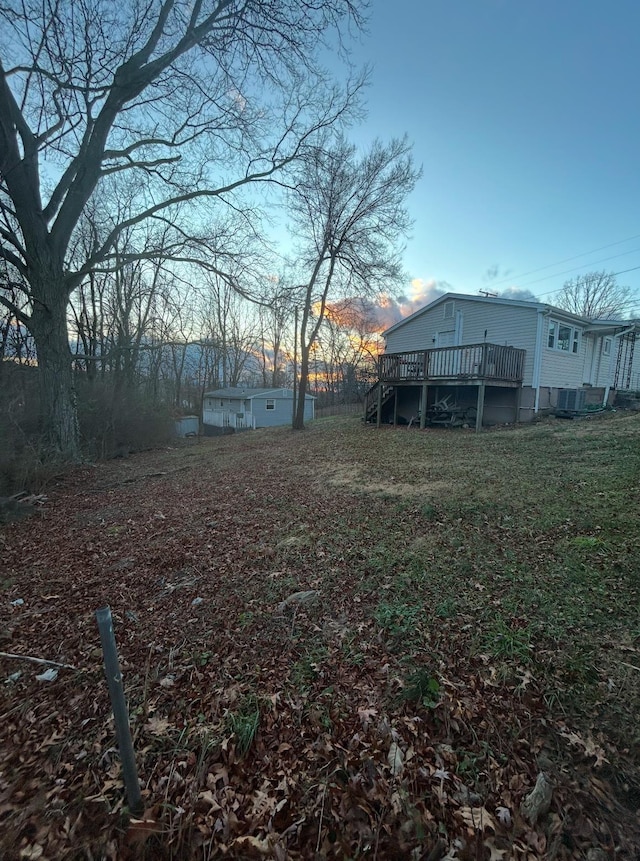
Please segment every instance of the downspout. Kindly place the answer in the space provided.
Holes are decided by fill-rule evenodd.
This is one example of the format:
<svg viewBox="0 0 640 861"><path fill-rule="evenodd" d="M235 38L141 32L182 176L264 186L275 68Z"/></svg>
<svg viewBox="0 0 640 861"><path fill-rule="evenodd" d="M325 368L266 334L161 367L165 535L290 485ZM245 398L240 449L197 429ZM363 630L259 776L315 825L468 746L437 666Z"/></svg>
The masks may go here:
<svg viewBox="0 0 640 861"><path fill-rule="evenodd" d="M540 399L540 385L542 362L542 346L544 330L544 317L550 313L544 309L538 309L537 316L536 344L534 358L534 363L532 379L532 386L535 391L534 414L538 414Z"/></svg>
<svg viewBox="0 0 640 861"><path fill-rule="evenodd" d="M608 379L609 381L605 389L602 406L606 406L608 402L608 399L611 387L611 375L614 358L616 351L612 348L610 357L608 375ZM629 333L635 331L636 325L634 324L611 337L616 340ZM620 346L618 342L617 346L619 350Z"/></svg>
<svg viewBox="0 0 640 861"><path fill-rule="evenodd" d="M603 347L603 336L597 336L596 333L588 333L592 335L592 351L590 367L589 380L590 385L594 385L598 378L600 371L601 354ZM598 371L596 374L596 360L598 363ZM596 350L596 344L600 347Z"/></svg>

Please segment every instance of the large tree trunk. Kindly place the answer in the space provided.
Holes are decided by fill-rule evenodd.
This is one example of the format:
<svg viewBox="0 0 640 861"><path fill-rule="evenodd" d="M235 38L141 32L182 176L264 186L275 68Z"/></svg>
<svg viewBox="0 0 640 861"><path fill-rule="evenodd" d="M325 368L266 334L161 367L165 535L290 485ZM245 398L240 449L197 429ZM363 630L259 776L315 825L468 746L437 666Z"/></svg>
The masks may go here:
<svg viewBox="0 0 640 861"><path fill-rule="evenodd" d="M41 422L44 440L52 452L63 459L71 462L80 460L79 433L76 402L66 319L67 301L66 290L48 289L46 303L37 301L32 314L30 328L35 341L40 381L40 406Z"/></svg>
<svg viewBox="0 0 640 861"><path fill-rule="evenodd" d="M293 430L304 430L305 397L307 389L309 374L309 368L310 348L303 343L301 353L300 372L297 385L297 393L296 412L293 421Z"/></svg>

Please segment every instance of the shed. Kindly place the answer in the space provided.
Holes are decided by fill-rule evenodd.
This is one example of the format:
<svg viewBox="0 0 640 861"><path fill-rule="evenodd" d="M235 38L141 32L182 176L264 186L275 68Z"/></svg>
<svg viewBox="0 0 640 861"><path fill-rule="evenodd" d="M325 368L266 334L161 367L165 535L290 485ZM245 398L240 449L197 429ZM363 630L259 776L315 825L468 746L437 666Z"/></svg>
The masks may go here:
<svg viewBox="0 0 640 861"><path fill-rule="evenodd" d="M292 389L280 388L253 388L231 387L206 392L203 399L203 425L236 429L245 429L288 425L292 423L293 413L294 393ZM315 414L315 398L307 393L305 397L304 422L312 420Z"/></svg>
<svg viewBox="0 0 640 861"><path fill-rule="evenodd" d="M199 417L196 415L188 415L175 420L175 432L177 437L184 437L197 436L199 432Z"/></svg>

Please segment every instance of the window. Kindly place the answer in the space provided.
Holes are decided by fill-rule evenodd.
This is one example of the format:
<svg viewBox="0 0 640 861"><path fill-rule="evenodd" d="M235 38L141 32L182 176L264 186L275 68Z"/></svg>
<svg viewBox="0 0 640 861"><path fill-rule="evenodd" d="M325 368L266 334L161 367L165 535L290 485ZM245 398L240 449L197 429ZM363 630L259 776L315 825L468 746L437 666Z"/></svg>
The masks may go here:
<svg viewBox="0 0 640 861"><path fill-rule="evenodd" d="M580 337L580 331L576 328L566 324L552 320L549 322L548 343L549 349L552 349L575 354L579 353Z"/></svg>
<svg viewBox="0 0 640 861"><path fill-rule="evenodd" d="M612 338L605 338L603 344L603 356L610 356L611 354L612 342Z"/></svg>
<svg viewBox="0 0 640 861"><path fill-rule="evenodd" d="M448 301L444 303L444 319L453 319L455 310L455 303L452 301Z"/></svg>
<svg viewBox="0 0 640 861"><path fill-rule="evenodd" d="M275 410L275 399L267 399L266 402L266 410Z"/></svg>

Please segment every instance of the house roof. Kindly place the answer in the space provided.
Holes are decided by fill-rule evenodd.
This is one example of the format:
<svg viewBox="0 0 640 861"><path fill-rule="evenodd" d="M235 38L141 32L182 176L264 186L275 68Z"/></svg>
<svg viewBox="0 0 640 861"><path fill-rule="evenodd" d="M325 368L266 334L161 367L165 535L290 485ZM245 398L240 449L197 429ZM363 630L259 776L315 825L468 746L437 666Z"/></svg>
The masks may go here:
<svg viewBox="0 0 640 861"><path fill-rule="evenodd" d="M535 301L494 297L478 296L470 294L447 293L390 327L382 333L384 337L423 314L448 301L457 300L471 301L480 303L530 308L537 311L546 311L562 317L595 327L601 332L600 326L612 328L623 328L633 324L630 322L609 320L605 321L589 319L549 304Z"/></svg>
<svg viewBox="0 0 640 861"><path fill-rule="evenodd" d="M284 388L261 388L239 387L228 387L220 389L208 391L204 393L204 397L211 397L248 400L254 399L271 398L293 399L293 390ZM306 394L305 399L315 399L313 395Z"/></svg>

